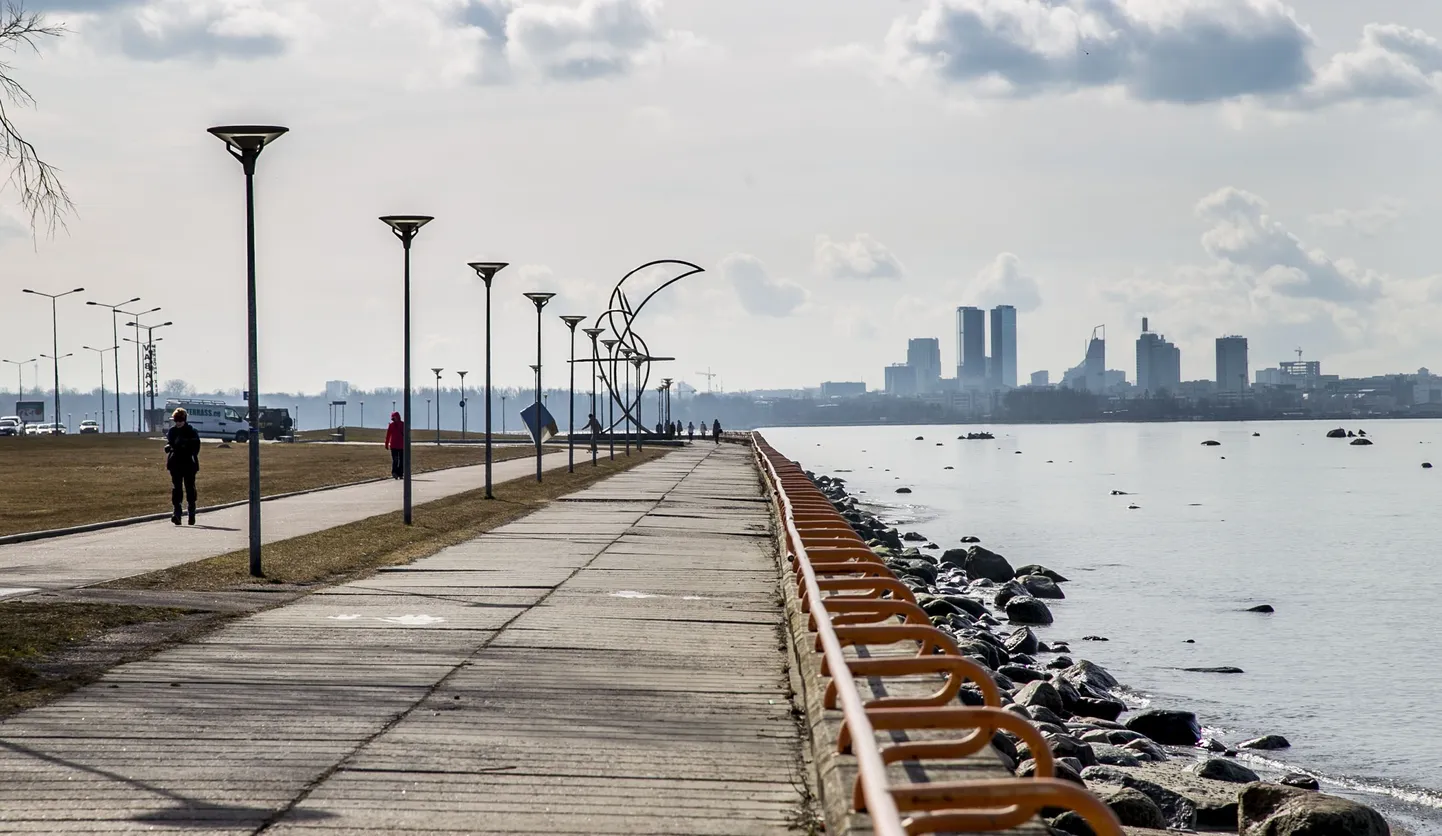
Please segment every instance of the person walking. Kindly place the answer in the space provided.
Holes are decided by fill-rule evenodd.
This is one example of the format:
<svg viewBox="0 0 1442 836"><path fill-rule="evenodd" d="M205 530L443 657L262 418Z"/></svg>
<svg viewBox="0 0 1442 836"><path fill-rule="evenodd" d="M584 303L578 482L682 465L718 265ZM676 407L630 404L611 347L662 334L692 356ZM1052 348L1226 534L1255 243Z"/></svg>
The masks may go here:
<svg viewBox="0 0 1442 836"><path fill-rule="evenodd" d="M403 479L404 433L404 424L398 411L391 414L391 420L386 430L384 447L391 452L391 475L393 479Z"/></svg>
<svg viewBox="0 0 1442 836"><path fill-rule="evenodd" d="M694 422L688 422L687 429L688 443L694 443L695 432L696 428Z"/></svg>
<svg viewBox="0 0 1442 836"><path fill-rule="evenodd" d="M588 414L588 420L585 428L588 432L590 437L590 451L594 454L597 450L597 442L599 434L601 430L601 426L594 413Z"/></svg>
<svg viewBox="0 0 1442 836"><path fill-rule="evenodd" d="M719 422L719 419L714 419L712 429L713 438L716 444L719 445L722 432L722 428Z"/></svg>
<svg viewBox="0 0 1442 836"><path fill-rule="evenodd" d="M197 493L196 478L199 468L198 458L201 445L199 434L188 422L188 412L183 408L177 408L172 415L173 424L167 434L167 444L164 449L167 456L166 465L172 480L172 523L177 526L181 525L182 511L181 500L184 495L188 510L188 523L195 526Z"/></svg>

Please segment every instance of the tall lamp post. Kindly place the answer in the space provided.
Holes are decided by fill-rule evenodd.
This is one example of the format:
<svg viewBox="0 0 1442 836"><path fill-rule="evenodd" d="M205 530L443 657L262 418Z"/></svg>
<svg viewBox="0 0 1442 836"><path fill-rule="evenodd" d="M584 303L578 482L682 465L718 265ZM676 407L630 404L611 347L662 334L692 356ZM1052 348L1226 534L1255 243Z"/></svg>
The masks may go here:
<svg viewBox="0 0 1442 836"><path fill-rule="evenodd" d="M575 315L567 315L559 317L570 329L570 395L568 429L568 472L574 473L574 425L575 377L574 373L575 365L575 335L577 326L587 317Z"/></svg>
<svg viewBox="0 0 1442 836"><path fill-rule="evenodd" d="M614 462L615 456L614 433L614 404L616 399L614 389L615 355L616 357L615 347L619 340L606 339L600 341L607 351L607 356L609 362L608 388L610 392L608 399L608 433L609 459Z"/></svg>
<svg viewBox="0 0 1442 836"><path fill-rule="evenodd" d="M492 371L491 355L492 345L491 322L491 290L492 280L498 272L506 267L508 263L492 262L472 262L467 264L485 284L485 389L484 398L485 420L485 499L493 499L492 484ZM503 421L504 419L504 397L503 399Z"/></svg>
<svg viewBox="0 0 1442 836"><path fill-rule="evenodd" d="M659 391L664 392L664 405L663 410L664 416L664 420L668 428L668 435L671 421L670 396L671 385L673 379L664 377Z"/></svg>
<svg viewBox="0 0 1442 836"><path fill-rule="evenodd" d="M143 344L140 339L139 331L140 327L139 322L141 317L158 312L162 309L158 306L144 312L132 313L122 310L118 310L119 313L133 317L133 322L127 323L125 327L134 327L134 340L128 340L136 345L136 378L137 384L136 389L137 407L134 412L135 420L135 430L138 434L141 429L138 416L143 412L143 402L141 353Z"/></svg>
<svg viewBox="0 0 1442 836"><path fill-rule="evenodd" d="M388 225L393 233L402 244L404 253L403 317L404 321L404 341L403 428L403 520L406 525L413 525L412 502L411 436L411 327L410 304L410 256L412 241L421 227L433 220L432 216L408 215L381 216L380 220Z"/></svg>
<svg viewBox="0 0 1442 836"><path fill-rule="evenodd" d="M147 331L145 349L147 357L154 363L154 344L157 340L153 335L153 330L174 324L170 321L151 326L140 325L137 321L126 323L127 327L134 326L138 330L143 329ZM150 396L149 410L153 412L154 408L154 368L152 370L150 385L147 389ZM142 409L141 414L146 414L146 410ZM255 422L251 421L251 426L255 427Z"/></svg>
<svg viewBox="0 0 1442 836"><path fill-rule="evenodd" d="M116 351L118 356L118 345L105 348L99 349L88 346L83 346L84 349L96 352L99 358L100 366L100 374L101 408L100 412L102 433L106 431L105 387L104 380L104 354L107 352ZM117 394L117 425L119 420L118 413L118 391ZM118 376L116 380L118 390Z"/></svg>
<svg viewBox="0 0 1442 836"><path fill-rule="evenodd" d="M35 363L39 356L21 361L17 361L5 359L0 361L9 364L15 365L17 370L17 399L23 399L23 365L27 363Z"/></svg>
<svg viewBox="0 0 1442 836"><path fill-rule="evenodd" d="M460 382L460 389L461 431L461 440L465 441L466 437L467 417L467 401L465 385L465 377L468 371L458 371Z"/></svg>
<svg viewBox="0 0 1442 836"><path fill-rule="evenodd" d="M528 292L523 295L534 303L537 313L537 362L535 366L536 382L536 414L535 418L536 424L535 430L536 448L536 478L538 483L542 481L542 427L541 423L542 407L542 375L541 371L542 359L541 326L542 309L556 294L547 292Z"/></svg>
<svg viewBox="0 0 1442 836"><path fill-rule="evenodd" d="M436 443L438 446L441 442L441 424L440 419L441 401L439 388L441 375L443 368L432 367L432 370L435 376L435 398L436 404L435 408L436 418Z"/></svg>
<svg viewBox="0 0 1442 836"><path fill-rule="evenodd" d="M118 349L120 340L118 336L118 313L126 313L118 309L126 305L139 301L139 296L115 305L110 305L87 300L86 305L108 308L112 314L113 348ZM118 355L118 350L113 357L114 369L116 424L117 432L120 432L120 405ZM103 397L102 398L102 431L104 431L104 420ZM102 384L103 382L103 356L102 358Z"/></svg>
<svg viewBox="0 0 1442 836"><path fill-rule="evenodd" d="M208 131L224 143L227 151L242 165L245 180L247 263L247 294L248 424L253 429L259 425L258 338L256 290L256 262L254 176L258 158L263 149L288 131L284 126L233 125L212 127ZM260 447L259 438L249 438L248 450L249 572L254 578L263 576L261 554L261 514Z"/></svg>
<svg viewBox="0 0 1442 836"><path fill-rule="evenodd" d="M57 356L44 354L43 353L38 356L43 359L51 359L54 364L56 369L58 370L58 361L61 359L66 359L72 357L74 353L69 353ZM54 424L59 425L59 418L60 414L59 410L58 387L58 372L57 370L56 375L57 385L56 405L57 411L52 419Z"/></svg>
<svg viewBox="0 0 1442 836"><path fill-rule="evenodd" d="M635 350L622 346L617 349L622 359L622 365L625 378L625 399L624 403L625 409L623 416L626 424L625 447L625 455L630 456L631 441L630 437L632 424L630 378L630 359Z"/></svg>
<svg viewBox="0 0 1442 836"><path fill-rule="evenodd" d="M592 347L591 374L591 383L590 414L593 423L587 428L591 435L591 449L594 467L598 466L598 449L595 442L595 428L600 425L596 415L597 407L596 399L597 393L596 379L597 375L596 365L599 361L599 352L597 342L599 335L604 332L604 328L587 328L582 331L590 338Z"/></svg>
<svg viewBox="0 0 1442 836"><path fill-rule="evenodd" d="M637 386L636 401L637 447L639 453L642 449L644 433L646 428L642 418L642 406L644 394L644 386L641 374L641 367L649 358L636 352L631 359L636 371L636 382Z"/></svg>
<svg viewBox="0 0 1442 836"><path fill-rule="evenodd" d="M41 355L41 357L47 357L53 361L54 375L54 386L55 420L58 424L60 412L60 387L58 371L58 323L57 301L60 298L77 293L83 292L85 288L81 287L58 294L48 294L30 289L23 289L21 292L49 298L52 303L52 355Z"/></svg>

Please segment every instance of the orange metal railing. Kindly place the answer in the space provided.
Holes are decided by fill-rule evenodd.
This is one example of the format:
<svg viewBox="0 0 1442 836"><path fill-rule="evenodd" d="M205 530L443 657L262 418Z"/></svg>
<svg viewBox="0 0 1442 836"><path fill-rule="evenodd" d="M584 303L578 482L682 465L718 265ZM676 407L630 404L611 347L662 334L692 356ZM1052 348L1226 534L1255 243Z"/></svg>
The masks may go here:
<svg viewBox="0 0 1442 836"><path fill-rule="evenodd" d="M985 669L961 654L952 636L932 626L909 588L873 553L796 463L786 460L758 434L751 435L755 453L774 495L800 603L821 658L820 675L828 679L822 705L843 712L837 751L854 756L858 772L852 798L853 810L869 813L876 836L897 836L1004 829L1022 825L1044 807L1069 808L1082 816L1099 836L1124 836L1112 810L1082 786L1054 777L1055 758L1041 733L1024 718L1002 709L999 690ZM999 730L1025 741L1036 762L1035 777L891 784L886 768L890 762L964 758L987 747ZM864 701L853 677L900 677L920 674L946 675L938 691L923 697L887 697ZM848 645L895 646L916 647L916 655L851 658L844 651ZM878 743L877 731L966 731L962 736ZM985 706L961 706L954 701L966 680L981 690Z"/></svg>

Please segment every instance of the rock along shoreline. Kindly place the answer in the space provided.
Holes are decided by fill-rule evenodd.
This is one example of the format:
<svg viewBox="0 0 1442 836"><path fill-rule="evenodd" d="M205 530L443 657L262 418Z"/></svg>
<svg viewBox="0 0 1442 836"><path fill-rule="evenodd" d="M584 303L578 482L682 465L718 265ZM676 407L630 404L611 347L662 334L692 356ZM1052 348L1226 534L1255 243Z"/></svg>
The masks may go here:
<svg viewBox="0 0 1442 836"><path fill-rule="evenodd" d="M1079 657L1069 641L1043 641L1031 627L1052 625L1054 619L1046 601L1064 599L1065 575L1037 563L1018 566L967 536L956 548L944 548L914 530L903 533L870 511L845 489L845 479L806 473L859 535L913 593L933 624L954 637L962 653L983 666L997 683L1005 708L1029 720L1042 732L1057 758L1057 776L1089 787L1112 808L1126 827L1242 834L1246 836L1384 836L1392 831L1378 811L1352 800L1319 793L1317 779L1299 771L1268 782L1236 759L1240 749L1273 750L1289 746L1283 738L1272 734L1230 746L1205 736L1195 713L1174 709L1132 709L1121 696L1121 684L1104 668ZM1034 774L1034 763L1024 743L1004 731L992 740L1005 765L1020 777ZM1067 813L1048 820L1052 833L1086 836L1092 832L1078 815ZM967 704L982 705L980 690L964 686L958 699ZM1081 640L1106 641L1090 635Z"/></svg>

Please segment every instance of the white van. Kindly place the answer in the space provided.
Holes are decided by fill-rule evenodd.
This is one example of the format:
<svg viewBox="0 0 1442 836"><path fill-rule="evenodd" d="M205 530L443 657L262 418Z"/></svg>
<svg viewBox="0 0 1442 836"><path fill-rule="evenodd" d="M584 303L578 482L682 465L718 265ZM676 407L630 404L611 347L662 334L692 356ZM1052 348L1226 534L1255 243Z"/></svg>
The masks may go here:
<svg viewBox="0 0 1442 836"><path fill-rule="evenodd" d="M246 443L253 434L251 426L242 416L240 409L219 401L191 399L168 399L165 406L166 417L164 428L167 432L173 425L170 415L177 408L184 408L188 416L188 422L202 438L215 438Z"/></svg>

